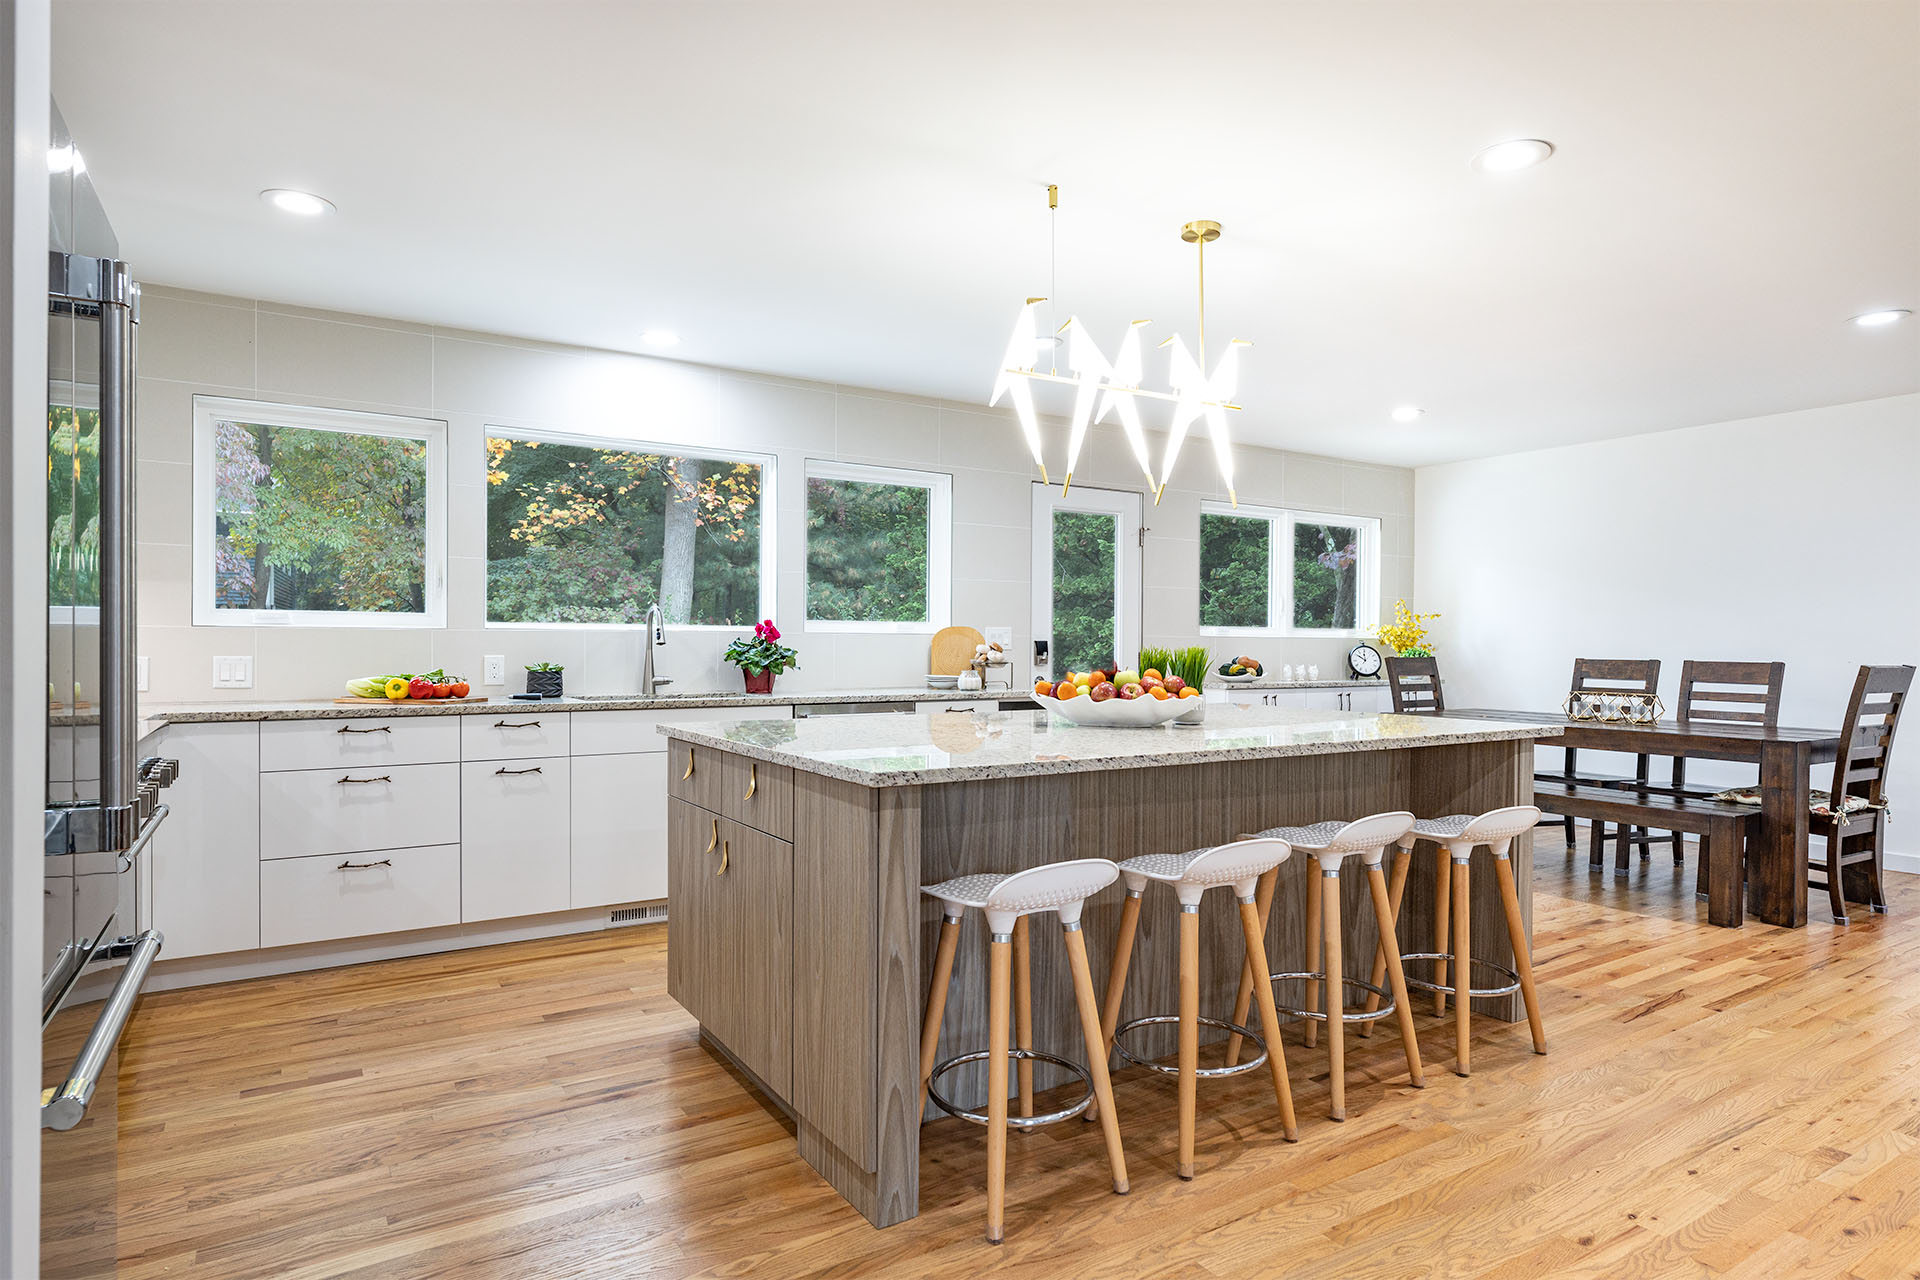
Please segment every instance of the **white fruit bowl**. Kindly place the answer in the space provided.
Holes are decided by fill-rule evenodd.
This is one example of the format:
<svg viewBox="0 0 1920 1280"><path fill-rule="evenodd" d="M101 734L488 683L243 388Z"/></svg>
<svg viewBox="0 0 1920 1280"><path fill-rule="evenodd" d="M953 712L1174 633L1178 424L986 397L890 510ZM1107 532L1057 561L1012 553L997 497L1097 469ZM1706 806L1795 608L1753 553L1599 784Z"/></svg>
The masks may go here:
<svg viewBox="0 0 1920 1280"><path fill-rule="evenodd" d="M1085 694L1066 700L1034 694L1036 702L1075 724L1098 727L1152 727L1169 722L1203 702L1201 698L1186 699L1142 697L1125 701L1117 697L1097 703Z"/></svg>

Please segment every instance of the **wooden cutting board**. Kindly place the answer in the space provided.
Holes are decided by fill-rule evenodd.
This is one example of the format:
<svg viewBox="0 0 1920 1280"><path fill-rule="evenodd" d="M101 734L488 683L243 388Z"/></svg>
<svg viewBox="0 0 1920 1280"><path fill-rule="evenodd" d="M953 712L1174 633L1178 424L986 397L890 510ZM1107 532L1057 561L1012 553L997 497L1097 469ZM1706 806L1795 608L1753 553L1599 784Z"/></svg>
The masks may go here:
<svg viewBox="0 0 1920 1280"><path fill-rule="evenodd" d="M488 695L475 695L464 698L402 699L394 700L383 698L363 698L355 696L345 696L337 697L332 700L335 705L374 705L389 706L428 703L438 704L449 703L482 702L487 700Z"/></svg>
<svg viewBox="0 0 1920 1280"><path fill-rule="evenodd" d="M958 675L968 670L976 654L977 647L984 642L984 636L978 629L966 626L950 626L936 633L932 638L928 672L937 675Z"/></svg>

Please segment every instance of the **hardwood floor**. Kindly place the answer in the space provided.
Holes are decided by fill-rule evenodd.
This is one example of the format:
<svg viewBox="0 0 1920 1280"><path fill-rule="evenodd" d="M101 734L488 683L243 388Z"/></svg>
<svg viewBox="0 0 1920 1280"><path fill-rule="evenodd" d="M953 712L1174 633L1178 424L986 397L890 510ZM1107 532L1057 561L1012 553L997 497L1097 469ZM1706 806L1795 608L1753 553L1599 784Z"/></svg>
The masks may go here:
<svg viewBox="0 0 1920 1280"><path fill-rule="evenodd" d="M1819 901L1808 929L1715 929L1664 851L1623 880L1588 873L1584 848L1565 853L1543 829L1536 854L1536 966L1553 1054L1533 1056L1526 1026L1474 1018L1473 1077L1452 1075L1452 1022L1417 1008L1429 1087L1412 1091L1397 1035L1348 1040L1347 1122L1326 1119L1326 1053L1288 1044L1301 1141L1285 1145L1266 1073L1201 1083L1195 1182L1177 1182L1175 1083L1133 1067L1114 1077L1133 1194L1111 1195L1098 1125L1071 1122L1010 1140L1005 1246L983 1244L984 1133L952 1119L926 1130L921 1217L881 1232L870 1227L796 1156L790 1126L699 1042L692 1021L665 995L665 930L636 928L156 995L145 1002L122 1052L121 1275L128 1277L966 1276L984 1272L1051 1277L1718 1277L1920 1278L1920 878L1892 875L1892 915L1831 927Z"/></svg>

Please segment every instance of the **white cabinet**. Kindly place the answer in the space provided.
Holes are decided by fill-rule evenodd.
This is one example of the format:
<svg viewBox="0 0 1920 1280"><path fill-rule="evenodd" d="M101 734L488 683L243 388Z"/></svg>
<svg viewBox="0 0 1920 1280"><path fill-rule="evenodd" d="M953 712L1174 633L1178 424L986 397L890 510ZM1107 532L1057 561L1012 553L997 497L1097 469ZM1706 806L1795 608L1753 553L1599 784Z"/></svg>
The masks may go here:
<svg viewBox="0 0 1920 1280"><path fill-rule="evenodd" d="M563 756L520 760L467 762L460 766L461 868L461 920L471 922L562 911L570 906L570 761ZM665 805L664 783L656 801Z"/></svg>
<svg viewBox="0 0 1920 1280"><path fill-rule="evenodd" d="M259 776L260 857L269 859L459 843L461 834L459 765L453 764L375 766L267 773Z"/></svg>
<svg viewBox="0 0 1920 1280"><path fill-rule="evenodd" d="M535 710L525 713L512 712L460 715L461 759L468 761L530 759L566 756L570 750L570 716L565 713Z"/></svg>
<svg viewBox="0 0 1920 1280"><path fill-rule="evenodd" d="M1348 706L1351 711L1366 713L1383 713L1391 710L1391 700L1389 690L1382 684L1357 684L1348 694Z"/></svg>
<svg viewBox="0 0 1920 1280"><path fill-rule="evenodd" d="M576 756L571 762L571 907L582 908L661 899L667 897L667 753L661 752Z"/></svg>
<svg viewBox="0 0 1920 1280"><path fill-rule="evenodd" d="M261 770L276 771L459 762L460 756L460 728L451 717L414 715L336 720L272 721L261 723Z"/></svg>
<svg viewBox="0 0 1920 1280"><path fill-rule="evenodd" d="M658 732L658 725L670 723L731 720L791 719L791 707L779 704L768 706L685 707L653 710L603 711L575 715L570 729L571 754L576 757L605 754L665 752L668 740Z"/></svg>
<svg viewBox="0 0 1920 1280"><path fill-rule="evenodd" d="M160 736L160 753L180 760L180 776L163 796L172 811L155 835L148 853L152 873L153 924L165 934L167 959L253 949L260 945L260 723L254 722L169 725Z"/></svg>
<svg viewBox="0 0 1920 1280"><path fill-rule="evenodd" d="M261 870L260 909L262 946L274 947L450 925L460 922L461 846L451 844L359 855L328 855L283 859L265 864Z"/></svg>

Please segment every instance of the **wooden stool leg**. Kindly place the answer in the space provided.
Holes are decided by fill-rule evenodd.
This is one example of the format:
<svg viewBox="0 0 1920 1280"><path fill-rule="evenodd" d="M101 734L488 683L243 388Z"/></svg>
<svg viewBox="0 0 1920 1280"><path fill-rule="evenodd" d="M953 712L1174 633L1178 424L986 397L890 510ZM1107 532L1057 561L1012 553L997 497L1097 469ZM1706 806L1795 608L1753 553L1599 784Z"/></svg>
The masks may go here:
<svg viewBox="0 0 1920 1280"><path fill-rule="evenodd" d="M1330 1117L1338 1122L1345 1119L1344 1062L1344 990L1341 953L1342 945L1340 878L1337 872L1320 876L1324 902L1322 913L1323 935L1326 960L1326 1003L1330 1080Z"/></svg>
<svg viewBox="0 0 1920 1280"><path fill-rule="evenodd" d="M1530 946L1518 899L1514 874L1508 854L1509 845L1496 850L1496 870L1507 926L1535 1051L1538 1055L1548 1053L1548 1045L1540 1010L1530 956Z"/></svg>
<svg viewBox="0 0 1920 1280"><path fill-rule="evenodd" d="M1232 1021L1237 1025L1247 1025L1256 981L1264 981L1271 992L1270 969L1257 972L1250 958L1244 963ZM1263 875L1257 880L1255 904L1260 926L1264 935L1279 871L1277 867ZM1229 1034L1226 1049L1226 1066L1237 1065L1243 1039L1237 1031Z"/></svg>
<svg viewBox="0 0 1920 1280"><path fill-rule="evenodd" d="M1382 868L1377 864L1367 868L1370 891L1377 925L1382 942L1381 958L1396 1006L1396 1017L1401 1033L1411 1081L1414 1087L1424 1088L1423 1072L1395 930L1396 915ZM1376 1005L1377 999L1370 996Z"/></svg>
<svg viewBox="0 0 1920 1280"><path fill-rule="evenodd" d="M959 917L944 916L923 1023L920 1064L920 1088L918 1116L924 1116L927 1099L928 1084L935 1062L941 1025L948 996L960 928Z"/></svg>
<svg viewBox="0 0 1920 1280"><path fill-rule="evenodd" d="M1064 937L1068 954L1076 1000L1089 1061L1096 1106L1099 1111L1115 1192L1123 1195L1129 1191L1129 1183L1113 1101L1105 1040L1092 986L1083 933L1077 922L1064 927Z"/></svg>
<svg viewBox="0 0 1920 1280"><path fill-rule="evenodd" d="M1454 947L1454 1000L1456 1027L1456 1073L1464 1077L1470 1075L1471 998L1467 993L1471 987L1471 953L1469 896L1470 864L1461 859L1452 863L1452 895Z"/></svg>
<svg viewBox="0 0 1920 1280"><path fill-rule="evenodd" d="M1282 1118L1284 1135L1288 1141L1298 1141L1297 1123L1283 1053L1281 1030L1271 982L1261 983L1252 993L1259 1015L1262 1034L1267 1041L1270 1073ZM1241 902L1239 907L1247 956L1253 972L1269 972L1259 908L1255 902Z"/></svg>
<svg viewBox="0 0 1920 1280"><path fill-rule="evenodd" d="M1397 918L1412 859L1412 845L1397 846L1394 865L1388 890L1389 918L1393 923L1381 929L1381 943L1377 946L1369 983L1375 987L1380 986L1384 980L1387 962L1385 942L1391 931L1397 931ZM1379 995L1369 991L1364 1010L1370 1014L1379 1008ZM1368 1021L1358 1024L1361 1037L1370 1037L1375 1023Z"/></svg>
<svg viewBox="0 0 1920 1280"><path fill-rule="evenodd" d="M987 1241L998 1245L1004 1238L1005 1181L1009 1108L1008 1087L1008 1064L1012 946L1010 937L996 935L989 945L989 987L988 1106Z"/></svg>
<svg viewBox="0 0 1920 1280"><path fill-rule="evenodd" d="M1322 911L1322 894L1316 882L1320 872L1316 861L1310 867L1307 873L1305 959L1303 970L1313 972L1325 972L1321 921ZM1305 1007L1309 1012L1321 1009L1320 995L1325 983L1308 979L1305 984ZM1308 1018L1305 1022L1304 1043L1310 1047L1317 1045L1319 1036L1319 1022Z"/></svg>
<svg viewBox="0 0 1920 1280"><path fill-rule="evenodd" d="M1141 907L1141 894L1129 890L1124 901L1101 1017L1102 1048L1099 1054L1104 1071L1111 1055ZM1104 1109L1097 1094L1095 1102L1082 1116L1088 1122L1099 1119Z"/></svg>
<svg viewBox="0 0 1920 1280"><path fill-rule="evenodd" d="M1015 1013L1015 1043L1020 1050L1032 1051L1033 1045L1032 998L1030 948L1030 934L1027 917L1022 916L1016 922L1013 938L1015 969L1015 984L1013 994ZM1033 1062L1029 1059L1020 1059L1017 1070L1021 1117L1030 1119L1033 1114Z"/></svg>
<svg viewBox="0 0 1920 1280"><path fill-rule="evenodd" d="M1179 1077L1178 1092L1179 1114L1179 1147L1178 1176L1185 1181L1193 1178L1197 1094L1199 987L1199 943L1197 904L1192 907L1182 906L1179 918Z"/></svg>
<svg viewBox="0 0 1920 1280"><path fill-rule="evenodd" d="M1434 916L1434 952L1444 955L1450 951L1449 941L1451 885L1450 876L1450 859L1446 846L1442 845L1436 849L1437 859L1436 894ZM1444 958L1433 961L1433 983L1444 987L1448 981L1448 963ZM1434 994L1434 1012L1436 1016L1445 1014L1446 992L1437 990Z"/></svg>

